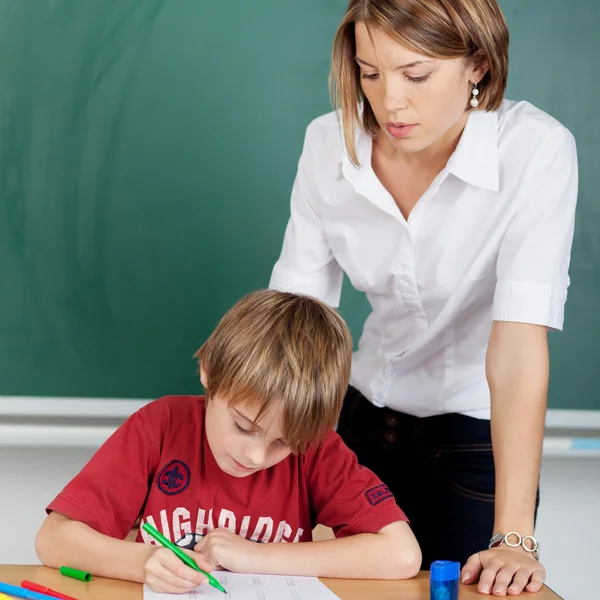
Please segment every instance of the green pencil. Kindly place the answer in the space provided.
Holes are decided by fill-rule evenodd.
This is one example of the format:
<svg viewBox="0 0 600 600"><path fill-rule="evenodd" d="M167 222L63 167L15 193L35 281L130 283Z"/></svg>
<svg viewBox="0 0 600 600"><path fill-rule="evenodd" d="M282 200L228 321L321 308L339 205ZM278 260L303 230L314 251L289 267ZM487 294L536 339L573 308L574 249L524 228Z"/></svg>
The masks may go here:
<svg viewBox="0 0 600 600"><path fill-rule="evenodd" d="M207 576L210 585L222 592L227 593L219 581L210 574L200 569L193 559L189 556L180 548L166 538L158 531L147 522L143 524L142 528L161 544L172 551L187 565L197 571Z"/></svg>

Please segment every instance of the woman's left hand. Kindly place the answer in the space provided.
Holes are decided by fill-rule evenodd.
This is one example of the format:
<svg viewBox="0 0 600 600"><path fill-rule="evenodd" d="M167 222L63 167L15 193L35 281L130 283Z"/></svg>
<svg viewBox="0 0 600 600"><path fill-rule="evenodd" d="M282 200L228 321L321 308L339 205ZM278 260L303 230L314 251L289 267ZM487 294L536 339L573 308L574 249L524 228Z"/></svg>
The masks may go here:
<svg viewBox="0 0 600 600"><path fill-rule="evenodd" d="M462 581L466 584L475 584L478 580L478 592L482 594L492 594L497 596L518 595L524 590L528 592L536 592L540 590L546 578L546 572L540 562L524 551L518 548L501 547L482 551L471 556L462 570Z"/></svg>

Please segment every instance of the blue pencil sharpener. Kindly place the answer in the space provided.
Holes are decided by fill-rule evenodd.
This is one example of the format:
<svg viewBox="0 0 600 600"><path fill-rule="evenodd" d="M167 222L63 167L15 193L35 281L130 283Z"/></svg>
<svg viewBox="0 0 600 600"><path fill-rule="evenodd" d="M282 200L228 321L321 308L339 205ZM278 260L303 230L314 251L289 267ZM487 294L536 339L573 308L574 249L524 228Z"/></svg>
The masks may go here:
<svg viewBox="0 0 600 600"><path fill-rule="evenodd" d="M431 564L430 571L430 600L458 600L458 595L460 575L460 563L452 561L436 561Z"/></svg>

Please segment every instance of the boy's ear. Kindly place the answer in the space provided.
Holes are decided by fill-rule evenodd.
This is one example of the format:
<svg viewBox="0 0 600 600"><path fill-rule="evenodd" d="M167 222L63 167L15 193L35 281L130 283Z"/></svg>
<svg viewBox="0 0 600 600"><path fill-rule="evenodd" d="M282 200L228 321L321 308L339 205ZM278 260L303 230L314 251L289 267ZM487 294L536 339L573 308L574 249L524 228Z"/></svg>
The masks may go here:
<svg viewBox="0 0 600 600"><path fill-rule="evenodd" d="M207 389L208 385L208 380L206 372L201 365L200 370L200 378L201 382L205 389Z"/></svg>

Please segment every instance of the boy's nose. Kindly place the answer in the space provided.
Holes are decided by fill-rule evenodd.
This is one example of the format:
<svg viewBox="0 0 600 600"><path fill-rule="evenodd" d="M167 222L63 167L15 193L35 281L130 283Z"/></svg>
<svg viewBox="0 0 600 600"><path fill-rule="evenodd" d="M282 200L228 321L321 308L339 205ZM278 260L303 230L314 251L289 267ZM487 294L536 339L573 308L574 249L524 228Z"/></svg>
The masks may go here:
<svg viewBox="0 0 600 600"><path fill-rule="evenodd" d="M262 446L257 446L250 448L246 449L245 455L246 461L246 466L256 467L260 467L265 463L266 459L266 449Z"/></svg>

